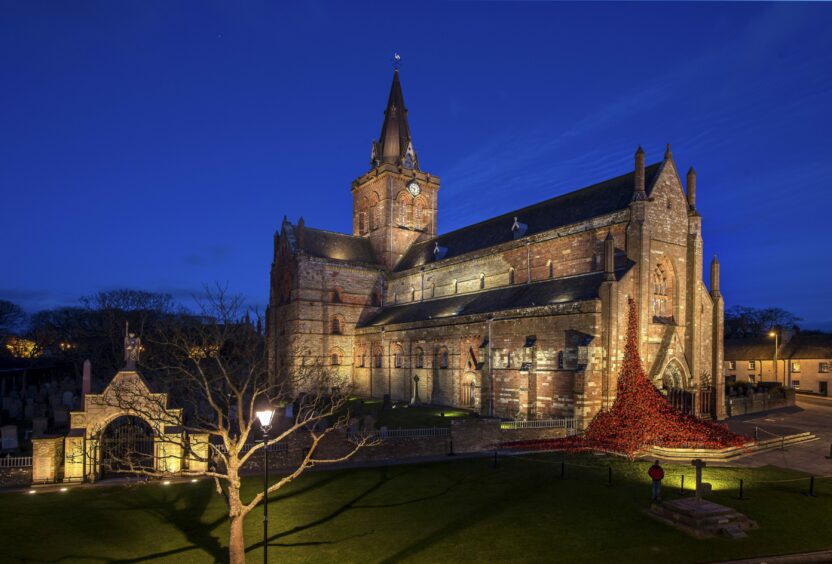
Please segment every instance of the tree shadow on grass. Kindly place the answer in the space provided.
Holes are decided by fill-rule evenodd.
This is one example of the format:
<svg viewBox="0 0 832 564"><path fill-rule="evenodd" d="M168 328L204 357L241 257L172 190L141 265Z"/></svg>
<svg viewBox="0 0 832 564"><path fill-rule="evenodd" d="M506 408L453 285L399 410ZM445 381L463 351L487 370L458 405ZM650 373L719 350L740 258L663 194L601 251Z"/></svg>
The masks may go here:
<svg viewBox="0 0 832 564"><path fill-rule="evenodd" d="M390 467L384 467L379 470L376 481L357 495L328 514L310 522L270 536L268 540L270 546L291 547L334 544L348 540L372 534L374 530L357 533L337 539L291 543L279 542L274 541L320 526L351 510L360 509L381 509L408 505L442 497L465 482L464 478L454 481L444 488L432 494L397 502L382 504L361 504L360 502L392 481L407 475L413 471L409 469L400 471L391 476ZM263 541L247 547L247 552L263 547Z"/></svg>

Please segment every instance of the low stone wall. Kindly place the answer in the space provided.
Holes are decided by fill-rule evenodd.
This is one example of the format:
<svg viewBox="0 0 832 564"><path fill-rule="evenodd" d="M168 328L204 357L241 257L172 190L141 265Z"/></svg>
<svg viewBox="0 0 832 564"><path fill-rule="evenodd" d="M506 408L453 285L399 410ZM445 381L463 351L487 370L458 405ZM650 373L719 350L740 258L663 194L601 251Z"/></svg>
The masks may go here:
<svg viewBox="0 0 832 564"><path fill-rule="evenodd" d="M12 488L29 486L32 482L32 467L20 467L18 468L0 468L0 488Z"/></svg>
<svg viewBox="0 0 832 564"><path fill-rule="evenodd" d="M783 389L781 395L774 395L771 393L758 393L745 396L726 396L726 412L729 417L771 410L795 405L795 391L791 389Z"/></svg>

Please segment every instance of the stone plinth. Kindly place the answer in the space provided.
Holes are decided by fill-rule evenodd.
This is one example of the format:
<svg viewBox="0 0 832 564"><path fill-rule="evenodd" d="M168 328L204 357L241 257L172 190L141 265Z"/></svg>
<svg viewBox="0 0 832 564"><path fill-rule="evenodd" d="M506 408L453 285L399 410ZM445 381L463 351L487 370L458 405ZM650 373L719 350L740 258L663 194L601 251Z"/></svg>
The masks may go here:
<svg viewBox="0 0 832 564"><path fill-rule="evenodd" d="M36 438L32 439L33 450L32 465L32 483L52 483L58 480L61 468L61 462L63 458L63 449L64 437L51 437L49 438Z"/></svg>
<svg viewBox="0 0 832 564"><path fill-rule="evenodd" d="M694 498L686 498L653 504L648 513L655 518L689 534L698 538L705 538L720 535L732 538L743 538L747 536L745 531L757 528L757 524L746 516L729 507L705 500L698 500Z"/></svg>

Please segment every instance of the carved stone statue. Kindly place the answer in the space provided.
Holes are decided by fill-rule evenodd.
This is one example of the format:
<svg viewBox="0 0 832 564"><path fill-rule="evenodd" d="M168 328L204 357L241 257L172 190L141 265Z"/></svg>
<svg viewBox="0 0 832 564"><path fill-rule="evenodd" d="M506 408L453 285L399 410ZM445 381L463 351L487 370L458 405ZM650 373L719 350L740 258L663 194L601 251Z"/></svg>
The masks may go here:
<svg viewBox="0 0 832 564"><path fill-rule="evenodd" d="M138 362L141 348L141 339L133 333L129 332L129 323L126 324L124 344L124 350L125 370L136 370L136 363Z"/></svg>

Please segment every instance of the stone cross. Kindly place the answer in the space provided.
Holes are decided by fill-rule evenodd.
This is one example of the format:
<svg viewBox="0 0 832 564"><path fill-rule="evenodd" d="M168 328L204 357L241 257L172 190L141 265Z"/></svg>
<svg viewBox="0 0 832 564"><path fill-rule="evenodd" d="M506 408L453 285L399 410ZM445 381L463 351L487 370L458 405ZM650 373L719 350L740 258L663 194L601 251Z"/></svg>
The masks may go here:
<svg viewBox="0 0 832 564"><path fill-rule="evenodd" d="M703 496L711 493L711 484L709 483L702 482L702 468L706 467L706 463L700 459L695 459L690 463L696 467L696 499L701 502Z"/></svg>
<svg viewBox="0 0 832 564"><path fill-rule="evenodd" d="M420 379L418 375L413 377L414 385L414 390L413 397L411 401L411 405L418 405L421 403L419 395L419 381Z"/></svg>

